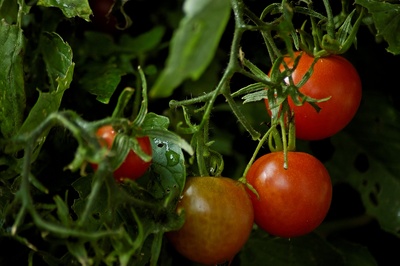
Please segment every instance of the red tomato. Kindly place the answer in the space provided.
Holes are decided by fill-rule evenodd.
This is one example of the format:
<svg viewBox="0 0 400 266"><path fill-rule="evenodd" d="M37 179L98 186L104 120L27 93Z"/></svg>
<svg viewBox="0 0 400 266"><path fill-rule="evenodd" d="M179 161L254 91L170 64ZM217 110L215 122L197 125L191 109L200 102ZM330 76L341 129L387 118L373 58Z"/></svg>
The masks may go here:
<svg viewBox="0 0 400 266"><path fill-rule="evenodd" d="M135 180L142 176L146 172L150 165L151 161L147 162L143 161L138 155L131 150L128 154L123 163L114 172L114 177L117 181L121 182L126 178ZM104 146L111 148L115 137L117 133L115 131L111 125L105 125L107 126L100 127L96 133L98 137L102 140L101 143ZM142 150L147 154L151 156L152 154L152 149L149 137L147 135L142 137L137 137L138 142ZM98 167L96 164L92 164L92 166L96 171Z"/></svg>
<svg viewBox="0 0 400 266"><path fill-rule="evenodd" d="M107 32L112 32L116 30L117 21L115 17L110 13L116 1L117 0L90 0L89 3L93 13L92 22L100 29Z"/></svg>
<svg viewBox="0 0 400 266"><path fill-rule="evenodd" d="M273 235L283 237L292 237L304 235L312 231L321 224L329 209L332 196L332 187L329 174L323 164L317 159L309 154L300 152L288 152L288 168L284 170L284 156L283 152L274 152L265 155L256 160L249 170L246 179L259 194L259 198L252 192L248 190L250 196L254 207L255 223L267 232Z"/></svg>
<svg viewBox="0 0 400 266"><path fill-rule="evenodd" d="M229 178L221 177L192 177L187 180L182 197L178 204L177 209L179 215L184 209L185 222L182 228L177 231L169 232L166 235L169 240L178 252L190 260L207 265L214 265L232 260L246 242L253 226L254 217L252 204L242 183Z"/></svg>
<svg viewBox="0 0 400 266"><path fill-rule="evenodd" d="M288 102L295 114L296 137L305 140L317 140L329 137L337 133L345 127L353 118L360 104L362 93L361 81L357 72L351 63L341 56L335 55L319 58L315 65L311 76L304 85L300 88L300 92L314 99L321 99L331 97L328 101L317 103L321 109L318 113L310 104L306 103L301 106L296 106L289 96ZM313 63L314 58L303 52L300 60L292 75L294 83L297 84L303 77ZM287 56L284 60L291 69L295 60ZM299 56L299 52L295 52L295 57ZM283 64L279 69L284 70Z"/></svg>

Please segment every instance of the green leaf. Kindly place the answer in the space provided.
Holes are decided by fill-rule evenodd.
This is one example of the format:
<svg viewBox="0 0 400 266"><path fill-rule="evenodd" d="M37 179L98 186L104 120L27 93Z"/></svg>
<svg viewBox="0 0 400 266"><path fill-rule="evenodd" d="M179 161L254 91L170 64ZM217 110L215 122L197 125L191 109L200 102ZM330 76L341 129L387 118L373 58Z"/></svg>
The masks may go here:
<svg viewBox="0 0 400 266"><path fill-rule="evenodd" d="M86 65L87 71L85 74L80 80L83 89L92 94L97 96L96 99L104 104L108 104L117 87L121 80L121 77L127 73L119 68L115 61L111 60L108 62L101 62L103 63L95 62Z"/></svg>
<svg viewBox="0 0 400 266"><path fill-rule="evenodd" d="M16 22L18 14L18 10L19 6L17 1L0 1L0 18L4 19L10 24L12 24Z"/></svg>
<svg viewBox="0 0 400 266"><path fill-rule="evenodd" d="M151 113L146 114L145 120L143 121L142 126L144 128L154 128L156 127L162 129L168 129L170 123L169 118L164 116L158 115L155 113L149 112Z"/></svg>
<svg viewBox="0 0 400 266"><path fill-rule="evenodd" d="M24 39L21 28L17 26L8 24L3 19L0 22L0 75L0 86L1 90L0 97L0 132L5 138L9 138L15 135L22 123L25 106L24 76L23 67L23 59Z"/></svg>
<svg viewBox="0 0 400 266"><path fill-rule="evenodd" d="M368 9L368 11L372 16L373 21L377 30L377 34L383 37L388 44L387 52L388 51L396 55L400 54L400 35L398 34L400 31L400 5L397 3L391 3L386 1L374 0L356 0L355 2L360 5Z"/></svg>
<svg viewBox="0 0 400 266"><path fill-rule="evenodd" d="M260 229L252 232L251 237L245 245L240 254L241 265L265 265L284 266L288 265L305 266L321 265L328 266L360 265L367 266L376 266L377 263L365 247L358 245L349 243L343 240L337 239L331 242L313 233L304 236L287 239L288 238L279 238L270 236Z"/></svg>
<svg viewBox="0 0 400 266"><path fill-rule="evenodd" d="M348 242L344 240L337 239L333 239L331 243L341 255L342 255L346 262L346 265L374 266L378 265L376 261L372 255L369 252L367 248L357 244Z"/></svg>
<svg viewBox="0 0 400 266"><path fill-rule="evenodd" d="M284 266L288 265L305 266L321 265L328 266L334 266L345 265L342 256L327 242L315 234L309 234L305 236L292 238L278 238L269 236L260 229L252 233L251 237L245 245L240 254L240 260L243 265L265 265Z"/></svg>
<svg viewBox="0 0 400 266"><path fill-rule="evenodd" d="M86 21L90 21L90 16L92 13L92 11L89 5L88 0L39 0L37 4L38 5L48 7L55 7L60 9L67 18L80 17L86 20Z"/></svg>
<svg viewBox="0 0 400 266"><path fill-rule="evenodd" d="M150 97L168 97L186 78L198 79L205 70L213 58L223 32L229 19L230 11L230 3L226 0L186 0L183 7L185 15L181 21L179 27L175 32L170 45L170 50L165 69L161 73L159 77L150 91Z"/></svg>
<svg viewBox="0 0 400 266"><path fill-rule="evenodd" d="M194 153L193 148L182 138L178 135L173 132L168 130L168 127L170 122L168 117L158 115L154 113L148 113L146 116L144 121L141 126L145 135L148 135L155 138L160 138L176 145L191 155Z"/></svg>
<svg viewBox="0 0 400 266"><path fill-rule="evenodd" d="M149 186L149 190L156 199L167 199L167 201L176 201L179 197L185 185L186 177L185 159L182 150L178 145L166 140L161 137L152 138L153 156L153 160L150 173L151 174Z"/></svg>
<svg viewBox="0 0 400 266"><path fill-rule="evenodd" d="M336 134L331 140L336 152L333 155L332 159L326 163L328 169L334 182L344 182L349 184L359 191L362 200L368 214L376 218L383 229L397 236L400 236L400 200L399 196L400 186L400 166L398 162L398 155L400 151L400 114L398 110L394 109L388 99L379 93L364 93L362 104L356 116L346 129L347 134Z"/></svg>
<svg viewBox="0 0 400 266"><path fill-rule="evenodd" d="M39 91L39 96L37 101L31 110L23 125L19 131L19 135L33 130L50 114L59 110L62 98L66 89L68 89L73 78L74 66L72 59L73 55L70 46L62 40L62 39L57 33L46 33L41 40L41 53L44 59L47 73L48 73L50 82L50 92L45 92ZM42 136L44 136L48 133L43 132Z"/></svg>
<svg viewBox="0 0 400 266"><path fill-rule="evenodd" d="M165 32L165 28L161 26L157 26L146 32L133 38L128 35L122 35L119 45L121 46L120 52L122 50L123 52L130 53L137 55L143 54L155 48L160 43Z"/></svg>

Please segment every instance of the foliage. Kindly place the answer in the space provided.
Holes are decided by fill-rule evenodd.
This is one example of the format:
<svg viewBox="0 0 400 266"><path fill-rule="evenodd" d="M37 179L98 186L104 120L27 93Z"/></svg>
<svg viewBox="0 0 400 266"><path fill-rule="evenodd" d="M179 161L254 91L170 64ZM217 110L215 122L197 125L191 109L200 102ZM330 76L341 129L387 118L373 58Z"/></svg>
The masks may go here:
<svg viewBox="0 0 400 266"><path fill-rule="evenodd" d="M395 1L366 0L346 1L275 1L267 6L263 1L238 0L154 1L116 0L105 20L113 16L118 22L117 28L98 28L92 18L93 3L86 0L32 1L0 1L0 223L0 265L175 265L186 261L164 241L164 233L181 227L185 217L176 215L175 208L188 176L227 176L240 180L260 153L275 149L295 149L311 153L324 162L332 178L334 194L331 210L325 222L313 234L291 239L275 238L256 228L232 265L272 264L277 265L384 265L400 246L399 194L400 182L397 155L400 151L398 100L391 82L398 69L387 67L388 60L397 63L400 47L398 35L400 5ZM278 72L283 56L300 49L317 57L340 53L355 64L363 84L363 100L357 114L348 127L331 138L313 142L294 141L284 116L290 114L286 98L299 94L298 89L312 73L312 66L299 84L282 82L291 71ZM131 148L122 137L111 152L101 147L95 135L96 128L106 124L116 125L128 135L149 135L152 141L153 162L149 171L137 181L114 182L112 172ZM304 103L318 108L318 102L330 99L313 99L301 94ZM269 117L262 100L266 97L275 101ZM98 171L92 172L89 163L99 163ZM340 194L342 187L349 187L350 194ZM379 246L367 240L374 235ZM264 145L267 140L276 145Z"/></svg>

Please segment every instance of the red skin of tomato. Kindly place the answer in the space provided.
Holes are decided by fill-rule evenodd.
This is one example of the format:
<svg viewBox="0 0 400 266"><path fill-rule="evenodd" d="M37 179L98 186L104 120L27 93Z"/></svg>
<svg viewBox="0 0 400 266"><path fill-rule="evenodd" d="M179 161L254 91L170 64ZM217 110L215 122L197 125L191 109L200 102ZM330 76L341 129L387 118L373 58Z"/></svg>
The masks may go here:
<svg viewBox="0 0 400 266"><path fill-rule="evenodd" d="M255 217L255 223L261 228L270 234L281 237L294 237L304 235L311 232L321 224L329 210L332 196L332 186L330 177L328 172L322 163L310 154L299 152L288 152L288 168L284 170L284 156L283 152L275 152L264 155L256 160L249 170L246 176L247 181L259 193L259 199L254 192L248 190L253 205Z"/></svg>
<svg viewBox="0 0 400 266"><path fill-rule="evenodd" d="M117 20L116 19L112 14L109 14L114 5L116 0L90 0L89 3L93 13L92 22L101 30L112 33L112 32L116 31Z"/></svg>
<svg viewBox="0 0 400 266"><path fill-rule="evenodd" d="M138 155L131 150L128 154L124 161L119 168L114 171L114 177L118 182L122 182L125 178L135 180L142 176L146 172L150 165L151 161L147 162L143 161ZM100 127L96 133L96 135L100 138L102 146L107 146L110 150L117 133L110 124L105 126ZM152 149L149 137L147 135L142 137L137 137L138 142L142 150L147 154L151 156L152 154ZM93 169L97 171L98 165L92 163Z"/></svg>
<svg viewBox="0 0 400 266"><path fill-rule="evenodd" d="M248 239L254 222L254 216L252 204L244 186L242 183L229 178L221 177L192 177L187 180L182 196L177 206L177 213L180 214L184 209L185 219L185 224L177 231L168 232L166 236L177 251L190 260L196 262L207 265L216 265L227 261L231 261Z"/></svg>
<svg viewBox="0 0 400 266"><path fill-rule="evenodd" d="M350 62L343 57L336 55L319 58L314 66L313 73L304 85L299 89L303 94L315 99L331 98L324 102L317 103L321 109L318 113L310 104L306 103L301 106L296 106L291 98L288 99L290 107L294 110L296 130L296 138L304 140L318 140L330 137L342 130L352 119L356 113L360 104L362 92L361 80L356 70ZM314 59L313 57L303 52L300 60L292 75L294 84L299 83L312 64ZM284 61L288 64L289 68L293 67L294 60L289 57L285 57ZM295 52L295 57L299 56L300 52ZM284 71L283 64L279 70ZM266 100L267 109L268 107L268 101Z"/></svg>

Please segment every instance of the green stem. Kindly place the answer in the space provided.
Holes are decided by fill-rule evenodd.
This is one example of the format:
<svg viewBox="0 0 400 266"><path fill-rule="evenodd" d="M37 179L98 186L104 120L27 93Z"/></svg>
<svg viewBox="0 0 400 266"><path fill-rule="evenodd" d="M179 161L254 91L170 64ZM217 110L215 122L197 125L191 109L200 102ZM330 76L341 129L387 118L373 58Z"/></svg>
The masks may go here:
<svg viewBox="0 0 400 266"><path fill-rule="evenodd" d="M142 100L141 102L139 111L137 116L133 122L134 125L138 127L140 127L144 120L148 110L147 88L147 84L145 76L141 67L138 67L138 69L140 77L142 84L141 83L142 90L141 97L142 95Z"/></svg>
<svg viewBox="0 0 400 266"><path fill-rule="evenodd" d="M292 113L289 119L289 124L288 141L288 151L295 151L296 149L296 135L295 120L294 113Z"/></svg>
<svg viewBox="0 0 400 266"><path fill-rule="evenodd" d="M312 15L310 18L312 30L312 36L314 45L313 54L314 54L318 53L321 47L320 46L320 42L319 29L316 22L314 17ZM310 2L309 7L310 8L312 8Z"/></svg>
<svg viewBox="0 0 400 266"><path fill-rule="evenodd" d="M116 106L113 112L111 117L113 118L117 118L125 116L124 115L124 111L131 98L134 93L134 89L128 87L123 90L118 99L117 105Z"/></svg>
<svg viewBox="0 0 400 266"><path fill-rule="evenodd" d="M326 10L328 22L327 20L327 32L329 36L331 39L335 39L335 29L334 18L331 7L329 3L329 0L323 0L324 5Z"/></svg>
<svg viewBox="0 0 400 266"><path fill-rule="evenodd" d="M253 140L255 140L259 139L260 135L260 133L255 130L248 121L245 117L241 111L233 98L230 93L224 93L224 95L232 111L236 116L239 121L247 131L248 132L249 132L252 137Z"/></svg>
<svg viewBox="0 0 400 266"><path fill-rule="evenodd" d="M212 91L203 95L193 98L185 100L180 101L172 100L169 103L170 108L175 108L180 106L184 106L191 105L203 102L206 102L210 100L215 92L213 91Z"/></svg>
<svg viewBox="0 0 400 266"><path fill-rule="evenodd" d="M272 130L270 134L269 133L268 144L269 148L271 152L281 151L283 148L283 146L281 138L279 133L275 126L271 128Z"/></svg>
<svg viewBox="0 0 400 266"><path fill-rule="evenodd" d="M280 115L279 120L279 121L281 128L282 142L284 158L284 169L287 169L288 167L288 162L287 158L288 150L288 145L286 131L285 115Z"/></svg>
<svg viewBox="0 0 400 266"><path fill-rule="evenodd" d="M208 170L206 166L204 155L205 155L204 146L204 135L203 137L204 131L200 130L201 131L196 132L193 137L196 138L196 156L197 164L200 176L208 176L209 174Z"/></svg>
<svg viewBox="0 0 400 266"><path fill-rule="evenodd" d="M251 158L246 166L246 167L243 173L242 177L244 177L245 178L251 166L254 162L260 150L269 137L269 136L274 129L276 127L272 126L263 136L260 140L256 148L255 149Z"/></svg>

